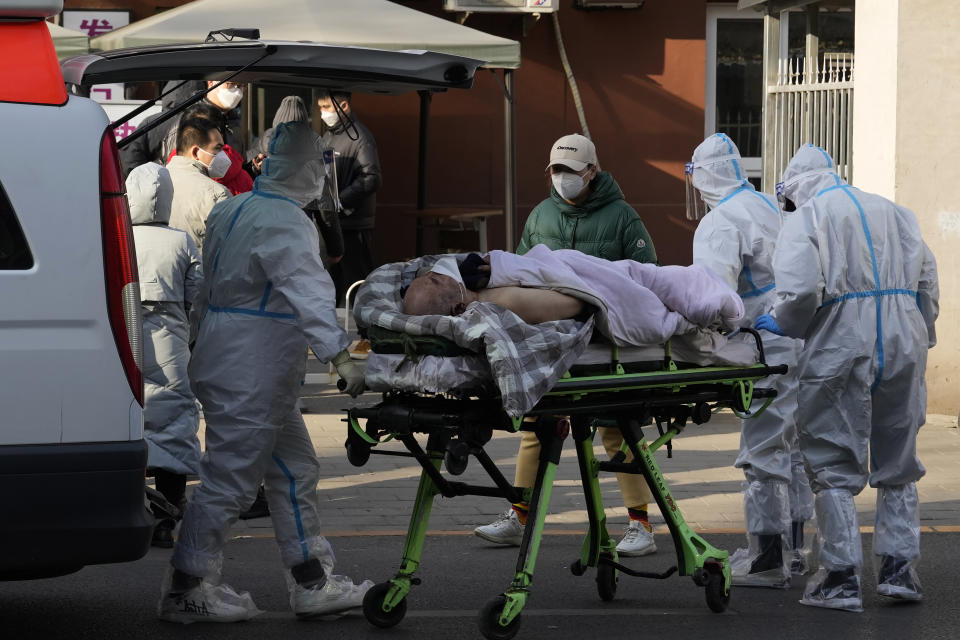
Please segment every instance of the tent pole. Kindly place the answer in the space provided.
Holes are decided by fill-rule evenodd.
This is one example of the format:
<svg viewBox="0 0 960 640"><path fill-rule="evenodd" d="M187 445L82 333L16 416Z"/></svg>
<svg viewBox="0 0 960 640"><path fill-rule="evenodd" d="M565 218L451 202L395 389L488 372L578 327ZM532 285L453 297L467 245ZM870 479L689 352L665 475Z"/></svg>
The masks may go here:
<svg viewBox="0 0 960 640"><path fill-rule="evenodd" d="M516 247L516 215L517 203L516 180L516 147L515 124L515 100L514 69L504 69L504 114L505 136L505 195L504 208L505 242L507 251L514 251Z"/></svg>
<svg viewBox="0 0 960 640"><path fill-rule="evenodd" d="M432 93L426 90L418 91L420 99L419 142L417 188L417 209L422 210L426 208L427 200L427 154L429 118ZM418 215L417 219L416 242L416 255L420 256L423 252L423 244L421 219Z"/></svg>

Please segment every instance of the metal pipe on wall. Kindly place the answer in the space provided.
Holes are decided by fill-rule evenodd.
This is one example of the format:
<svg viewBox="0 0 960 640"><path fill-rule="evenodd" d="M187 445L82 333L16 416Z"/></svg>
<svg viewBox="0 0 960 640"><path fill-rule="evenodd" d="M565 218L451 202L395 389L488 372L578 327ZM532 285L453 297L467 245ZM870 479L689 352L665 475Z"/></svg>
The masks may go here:
<svg viewBox="0 0 960 640"><path fill-rule="evenodd" d="M432 95L430 91L422 90L418 92L420 99L419 130L418 168L417 189L417 209L423 210L426 206L427 194L427 155L429 120Z"/></svg>
<svg viewBox="0 0 960 640"><path fill-rule="evenodd" d="M516 178L515 104L515 94L514 71L510 69L504 69L504 100L505 156L504 160L505 172L505 193L504 208L505 242L507 251L514 251L517 245L516 220L517 201Z"/></svg>

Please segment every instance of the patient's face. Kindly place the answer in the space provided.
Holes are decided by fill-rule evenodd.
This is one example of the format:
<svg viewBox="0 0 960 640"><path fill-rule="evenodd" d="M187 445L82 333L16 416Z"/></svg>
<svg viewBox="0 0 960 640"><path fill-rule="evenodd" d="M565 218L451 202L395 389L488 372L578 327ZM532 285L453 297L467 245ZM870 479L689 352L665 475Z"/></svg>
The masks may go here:
<svg viewBox="0 0 960 640"><path fill-rule="evenodd" d="M462 312L464 299L460 284L451 277L432 272L428 273L422 276L415 278L407 290L403 303L404 314L412 315L457 315Z"/></svg>

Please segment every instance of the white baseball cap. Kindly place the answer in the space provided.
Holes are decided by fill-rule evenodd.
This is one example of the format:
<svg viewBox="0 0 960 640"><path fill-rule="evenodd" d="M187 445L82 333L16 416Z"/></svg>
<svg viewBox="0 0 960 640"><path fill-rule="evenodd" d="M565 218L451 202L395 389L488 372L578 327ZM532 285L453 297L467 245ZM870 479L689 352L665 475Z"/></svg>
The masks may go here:
<svg viewBox="0 0 960 640"><path fill-rule="evenodd" d="M568 134L558 139L552 146L547 171L551 165L562 165L579 172L589 165L597 165L598 163L595 145L591 140L579 134Z"/></svg>

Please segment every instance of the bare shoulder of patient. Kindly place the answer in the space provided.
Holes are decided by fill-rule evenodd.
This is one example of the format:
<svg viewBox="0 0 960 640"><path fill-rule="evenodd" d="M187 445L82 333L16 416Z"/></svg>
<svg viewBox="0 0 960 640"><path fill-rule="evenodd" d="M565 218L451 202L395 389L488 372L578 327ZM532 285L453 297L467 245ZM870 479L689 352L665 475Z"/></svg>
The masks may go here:
<svg viewBox="0 0 960 640"><path fill-rule="evenodd" d="M490 302L514 312L526 322L532 324L575 317L583 310L584 303L571 296L555 291L544 289L510 286L484 289L477 293L481 301Z"/></svg>

